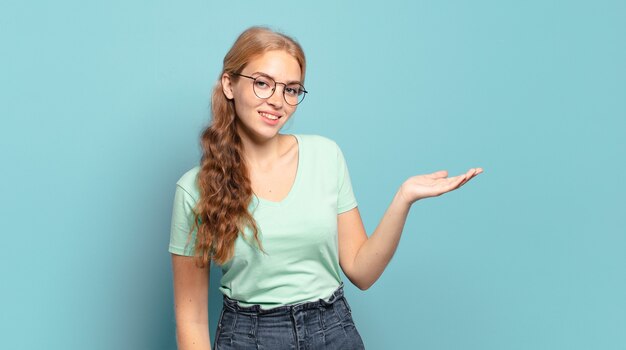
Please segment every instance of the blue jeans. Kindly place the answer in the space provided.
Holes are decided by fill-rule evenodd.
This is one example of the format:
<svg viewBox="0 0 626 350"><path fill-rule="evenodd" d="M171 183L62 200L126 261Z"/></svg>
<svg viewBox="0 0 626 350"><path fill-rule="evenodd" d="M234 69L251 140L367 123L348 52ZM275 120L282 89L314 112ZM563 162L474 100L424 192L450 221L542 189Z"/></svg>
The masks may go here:
<svg viewBox="0 0 626 350"><path fill-rule="evenodd" d="M364 345L351 317L351 310L343 294L343 285L332 294L328 302L321 299L317 301L278 307L266 310L262 309L257 305L242 307L234 300L224 296L224 303L218 324L214 346L214 350L245 349L269 349L274 350L291 349L295 350L330 349L364 349Z"/></svg>

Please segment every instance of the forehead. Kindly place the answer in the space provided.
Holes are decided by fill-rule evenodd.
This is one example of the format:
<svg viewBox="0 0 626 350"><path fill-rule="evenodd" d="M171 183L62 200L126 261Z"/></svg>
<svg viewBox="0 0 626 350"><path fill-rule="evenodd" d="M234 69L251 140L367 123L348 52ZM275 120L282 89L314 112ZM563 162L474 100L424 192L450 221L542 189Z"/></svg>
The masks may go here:
<svg viewBox="0 0 626 350"><path fill-rule="evenodd" d="M264 53L252 59L246 66L243 71L246 74L251 74L257 72L261 72L271 76L278 81L297 81L301 80L301 69L296 59L287 52L280 50L272 50Z"/></svg>

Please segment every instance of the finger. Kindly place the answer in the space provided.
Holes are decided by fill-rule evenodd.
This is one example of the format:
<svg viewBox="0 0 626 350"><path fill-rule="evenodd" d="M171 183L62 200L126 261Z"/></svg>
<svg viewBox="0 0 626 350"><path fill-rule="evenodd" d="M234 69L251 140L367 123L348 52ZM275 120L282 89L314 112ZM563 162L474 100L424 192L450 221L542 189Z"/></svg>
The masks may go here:
<svg viewBox="0 0 626 350"><path fill-rule="evenodd" d="M483 169L481 168L473 168L469 170L473 170L473 172L472 177L473 177L483 172Z"/></svg>
<svg viewBox="0 0 626 350"><path fill-rule="evenodd" d="M467 177L466 181L468 181L476 175L476 170L477 169L473 168L471 169L466 173Z"/></svg>
<svg viewBox="0 0 626 350"><path fill-rule="evenodd" d="M453 181L449 183L454 184L455 188L455 189L461 186L468 181L472 176L472 169L471 169L467 173L461 174L451 178Z"/></svg>
<svg viewBox="0 0 626 350"><path fill-rule="evenodd" d="M474 168L474 172L471 177L472 178L482 173L483 171L483 169L481 168Z"/></svg>
<svg viewBox="0 0 626 350"><path fill-rule="evenodd" d="M468 173L469 175L471 172L471 175L466 177L465 181L462 183L461 183L459 187L463 186L466 183L479 174L482 173L483 169L481 168L473 168L469 170Z"/></svg>
<svg viewBox="0 0 626 350"><path fill-rule="evenodd" d="M451 188L449 190L455 189L459 187L466 181L467 181L467 178L466 174L462 174L448 179L448 184Z"/></svg>
<svg viewBox="0 0 626 350"><path fill-rule="evenodd" d="M460 185L462 186L463 185L473 178L477 173L477 169L475 168L471 168L466 174L466 178L464 182Z"/></svg>
<svg viewBox="0 0 626 350"><path fill-rule="evenodd" d="M460 188L461 187L469 181L472 177L468 176L465 176L464 180L459 184L457 188Z"/></svg>

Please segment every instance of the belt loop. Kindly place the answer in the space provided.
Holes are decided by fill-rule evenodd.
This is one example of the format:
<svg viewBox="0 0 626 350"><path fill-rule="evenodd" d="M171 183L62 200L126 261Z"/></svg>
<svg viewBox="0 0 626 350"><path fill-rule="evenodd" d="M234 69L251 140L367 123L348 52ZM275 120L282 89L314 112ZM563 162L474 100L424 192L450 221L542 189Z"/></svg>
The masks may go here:
<svg viewBox="0 0 626 350"><path fill-rule="evenodd" d="M301 336L299 335L298 328L298 322L296 319L296 310L293 306L289 306L289 313L291 318L293 330L293 334L296 341L296 350L300 350L300 340Z"/></svg>
<svg viewBox="0 0 626 350"><path fill-rule="evenodd" d="M256 338L258 323L257 315L256 314L252 314L254 315L251 315L251 326L249 334L249 337L254 338Z"/></svg>
<svg viewBox="0 0 626 350"><path fill-rule="evenodd" d="M234 312L233 314L234 318L233 316L232 327L232 329L236 329L238 318L239 313L238 312Z"/></svg>
<svg viewBox="0 0 626 350"><path fill-rule="evenodd" d="M322 305L320 305L318 309L318 314L320 322L320 327L323 331L324 330L326 329L325 322L325 312L326 310L324 306Z"/></svg>
<svg viewBox="0 0 626 350"><path fill-rule="evenodd" d="M344 296L344 289L343 291L344 286L343 282L342 282L336 291L336 294L339 299L340 297Z"/></svg>

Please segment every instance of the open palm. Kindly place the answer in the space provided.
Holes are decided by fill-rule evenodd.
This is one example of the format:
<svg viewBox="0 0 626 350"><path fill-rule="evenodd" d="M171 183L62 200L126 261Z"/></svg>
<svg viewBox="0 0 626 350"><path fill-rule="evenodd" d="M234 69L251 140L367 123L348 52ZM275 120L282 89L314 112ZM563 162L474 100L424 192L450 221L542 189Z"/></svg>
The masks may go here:
<svg viewBox="0 0 626 350"><path fill-rule="evenodd" d="M462 186L477 175L483 172L483 168L472 168L465 173L460 175L448 178L448 172L444 170L439 171L429 174L413 176L405 181L400 188L400 195L410 204L420 199L439 196L456 189Z"/></svg>

